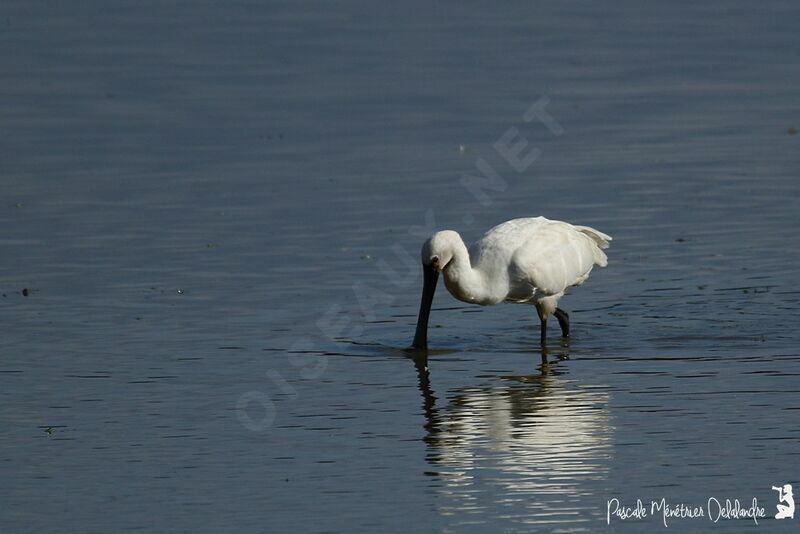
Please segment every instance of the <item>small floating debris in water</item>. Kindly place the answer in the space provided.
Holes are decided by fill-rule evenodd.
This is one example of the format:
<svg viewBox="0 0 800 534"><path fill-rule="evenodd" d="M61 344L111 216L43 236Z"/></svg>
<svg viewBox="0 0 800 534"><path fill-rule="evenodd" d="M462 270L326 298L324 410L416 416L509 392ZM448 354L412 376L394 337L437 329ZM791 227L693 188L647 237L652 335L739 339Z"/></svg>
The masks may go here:
<svg viewBox="0 0 800 534"><path fill-rule="evenodd" d="M675 239L675 242L685 242L686 240L687 239L683 237L679 237Z"/></svg>
<svg viewBox="0 0 800 534"><path fill-rule="evenodd" d="M29 296L29 290L28 288L24 288L21 290L21 294L26 297Z"/></svg>
<svg viewBox="0 0 800 534"><path fill-rule="evenodd" d="M360 259L368 261L373 259L373 257L369 254L362 254L360 257Z"/></svg>
<svg viewBox="0 0 800 534"><path fill-rule="evenodd" d="M24 204L20 202L16 202L18 203L15 203L15 207L17 208L21 208L25 205Z"/></svg>
<svg viewBox="0 0 800 534"><path fill-rule="evenodd" d="M184 290L180 289L178 289L176 290L177 294L184 294Z"/></svg>
<svg viewBox="0 0 800 534"><path fill-rule="evenodd" d="M793 127L789 127L786 129L786 133L789 135L796 135L798 132L797 128Z"/></svg>
<svg viewBox="0 0 800 534"><path fill-rule="evenodd" d="M466 153L467 148L464 144L460 144L458 148L459 148L459 153L463 155L464 154Z"/></svg>
<svg viewBox="0 0 800 534"><path fill-rule="evenodd" d="M54 429L51 427L47 427L47 428L43 430L49 435L52 435L54 433Z"/></svg>

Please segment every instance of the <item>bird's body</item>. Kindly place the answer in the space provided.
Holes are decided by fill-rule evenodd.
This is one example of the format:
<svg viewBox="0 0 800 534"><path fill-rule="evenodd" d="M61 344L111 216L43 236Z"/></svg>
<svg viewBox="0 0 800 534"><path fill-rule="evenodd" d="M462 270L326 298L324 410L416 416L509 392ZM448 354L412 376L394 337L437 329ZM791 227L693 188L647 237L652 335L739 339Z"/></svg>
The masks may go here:
<svg viewBox="0 0 800 534"><path fill-rule="evenodd" d="M468 250L467 256L456 255L453 261L442 270L446 286L454 297L465 302L490 305L502 302L532 303L552 314L556 303L568 287L582 284L586 280L594 265L605 266L608 259L603 251L611 237L590 228L574 226L568 223L537 217L510 220L491 229ZM470 267L476 275L472 276L465 272Z"/></svg>
<svg viewBox="0 0 800 534"><path fill-rule="evenodd" d="M423 245L422 258L426 284L414 346L423 349L427 344L427 317L432 299L437 272L443 273L447 290L460 301L484 305L491 305L506 302L534 304L542 322L542 342L544 343L547 317L553 313L557 317L565 335L569 333L568 316L556 306L568 287L583 284L595 265L606 266L607 258L604 251L612 237L591 228L537 217L510 220L491 229L468 250L457 232L446 230L435 234ZM424 333L420 330L424 323Z"/></svg>

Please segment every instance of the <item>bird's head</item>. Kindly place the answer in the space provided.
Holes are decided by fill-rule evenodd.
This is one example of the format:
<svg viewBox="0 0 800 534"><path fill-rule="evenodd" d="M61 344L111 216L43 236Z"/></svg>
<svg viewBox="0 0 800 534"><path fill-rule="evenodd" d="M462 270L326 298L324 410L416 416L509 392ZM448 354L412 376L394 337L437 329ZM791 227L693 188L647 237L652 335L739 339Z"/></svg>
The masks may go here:
<svg viewBox="0 0 800 534"><path fill-rule="evenodd" d="M422 263L424 267L431 267L440 272L448 265L453 258L455 245L460 241L460 237L457 232L450 230L446 230L434 233L423 245L421 252Z"/></svg>
<svg viewBox="0 0 800 534"><path fill-rule="evenodd" d="M439 273L444 270L453 259L458 243L462 243L459 234L453 231L446 230L435 233L424 243L421 252L421 256L423 271L423 291L415 336L412 345L413 350L427 350L427 339L428 321Z"/></svg>

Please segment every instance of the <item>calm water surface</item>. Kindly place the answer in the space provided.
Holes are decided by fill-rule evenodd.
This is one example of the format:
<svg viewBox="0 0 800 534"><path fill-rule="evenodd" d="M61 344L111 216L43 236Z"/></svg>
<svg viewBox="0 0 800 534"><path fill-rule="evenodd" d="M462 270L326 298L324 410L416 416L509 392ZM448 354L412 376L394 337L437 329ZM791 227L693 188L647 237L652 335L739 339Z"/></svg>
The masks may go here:
<svg viewBox="0 0 800 534"><path fill-rule="evenodd" d="M800 483L800 353L799 226L800 118L799 7L793 2L672 3L644 8L639 3L532 5L322 3L90 2L79 5L11 1L0 10L1 123L0 204L0 531L371 532L398 531L509 532L658 528L660 517L606 523L607 501L661 500L704 507L708 498L758 500L768 516L758 522L673 519L669 528L724 531L796 529L796 522L774 520L777 484ZM552 332L543 368L535 312L524 306L472 307L455 301L441 287L434 303L428 361L403 352L412 337L420 289L418 247L432 228L458 228L469 242L503 219L541 215L596 227L614 236L609 265L563 301L573 320L574 338L566 345ZM499 157L492 144L512 126L542 154L520 173ZM458 182L483 157L507 184L486 192L483 204ZM522 117L539 100L559 126Z"/></svg>

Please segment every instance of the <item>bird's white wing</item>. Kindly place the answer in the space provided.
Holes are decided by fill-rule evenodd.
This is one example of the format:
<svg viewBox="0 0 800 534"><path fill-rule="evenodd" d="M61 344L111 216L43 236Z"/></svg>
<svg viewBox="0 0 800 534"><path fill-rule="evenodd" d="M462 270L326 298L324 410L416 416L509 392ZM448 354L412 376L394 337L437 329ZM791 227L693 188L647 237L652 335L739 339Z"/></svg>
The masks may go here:
<svg viewBox="0 0 800 534"><path fill-rule="evenodd" d="M558 221L549 221L549 224L537 226L527 237L523 244L515 251L510 265L511 277L520 282L524 281L536 288L537 294L554 295L561 293L567 288L584 282L595 264L602 266L607 265L607 258L601 247L607 247L611 237L586 227L576 227L570 224Z"/></svg>
<svg viewBox="0 0 800 534"><path fill-rule="evenodd" d="M479 265L488 272L501 269L505 270L509 264L514 253L539 229L548 225L552 222L542 216L534 218L520 218L507 221L488 230L480 240L474 244L470 251L471 258L475 264Z"/></svg>
<svg viewBox="0 0 800 534"><path fill-rule="evenodd" d="M590 227L573 225L573 228L590 237L595 243L599 249L605 249L609 247L609 244L612 240L611 236ZM599 266L604 267L607 265L607 256L600 250L595 251L596 258L596 262Z"/></svg>

